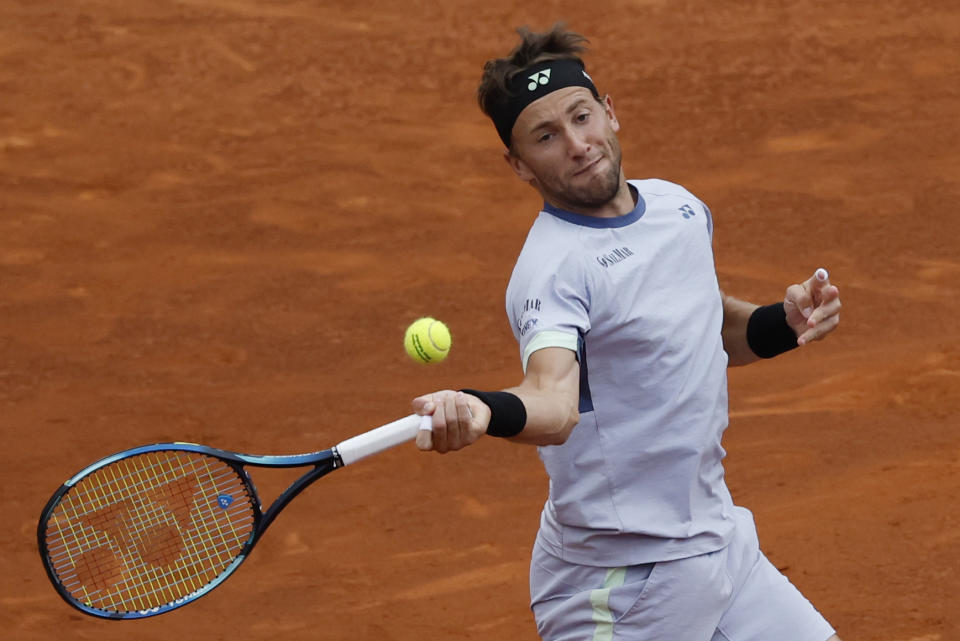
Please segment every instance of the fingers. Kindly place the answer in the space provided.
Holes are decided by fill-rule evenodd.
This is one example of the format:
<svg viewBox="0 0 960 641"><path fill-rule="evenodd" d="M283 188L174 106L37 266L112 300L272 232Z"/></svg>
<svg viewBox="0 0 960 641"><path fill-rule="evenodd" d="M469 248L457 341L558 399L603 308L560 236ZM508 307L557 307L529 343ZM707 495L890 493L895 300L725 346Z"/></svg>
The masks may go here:
<svg viewBox="0 0 960 641"><path fill-rule="evenodd" d="M833 285L828 285L821 292L821 302L807 319L807 328L798 338L798 344L802 346L811 341L819 340L838 327L840 319L840 311L842 304L839 295L839 289Z"/></svg>
<svg viewBox="0 0 960 641"><path fill-rule="evenodd" d="M442 399L443 416L445 421L446 433L445 449L436 446L438 452L455 451L471 444L475 439L472 435L472 415L467 402L466 395L461 392L445 393ZM434 432L437 433L436 423L437 419L435 414Z"/></svg>
<svg viewBox="0 0 960 641"><path fill-rule="evenodd" d="M463 392L457 392L454 398L461 447L471 444L476 439L473 435L473 415L469 407L466 396Z"/></svg>
<svg viewBox="0 0 960 641"><path fill-rule="evenodd" d="M804 345L811 341L821 339L836 328L839 322L840 301L838 288L830 282L829 274L825 268L818 268L811 277L801 284L790 285L787 289L784 301L787 322L798 335L798 345Z"/></svg>
<svg viewBox="0 0 960 641"><path fill-rule="evenodd" d="M414 412L422 416L430 416L434 411L435 407L432 402L432 394L415 398L412 403ZM429 451L433 449L433 437L432 430L423 429L426 424L421 424L421 428L416 437L416 446L423 451ZM432 418L430 424L432 427Z"/></svg>
<svg viewBox="0 0 960 641"><path fill-rule="evenodd" d="M820 340L839 325L841 304L838 288L830 283L828 271L823 268L818 268L812 277L805 283L805 287L809 284L811 299L815 306L809 314L805 313L807 329L798 336L798 344L802 346L811 341Z"/></svg>
<svg viewBox="0 0 960 641"><path fill-rule="evenodd" d="M416 442L419 449L436 451L442 453L458 450L473 443L479 435L474 428L474 415L470 408L467 394L446 390L417 398L412 403L417 414L432 416L432 429L428 431L421 431L417 436Z"/></svg>
<svg viewBox="0 0 960 641"><path fill-rule="evenodd" d="M421 425L416 437L416 446L423 451L429 451L433 449L432 426L432 417L427 416L428 420L427 426Z"/></svg>
<svg viewBox="0 0 960 641"><path fill-rule="evenodd" d="M825 268L818 268L811 277L801 285L795 285L788 288L787 300L791 301L805 318L809 319L818 305L822 303L822 291L829 286L829 274Z"/></svg>
<svg viewBox="0 0 960 641"><path fill-rule="evenodd" d="M805 321L813 311L813 300L805 283L791 285L787 288L784 300L785 309L789 315L794 316L799 313Z"/></svg>
<svg viewBox="0 0 960 641"><path fill-rule="evenodd" d="M788 299L792 289L793 301L797 308L805 319L809 319L820 302L820 294L823 288L829 281L829 275L826 269L822 268L818 268L810 278L809 278L801 285L788 287Z"/></svg>
<svg viewBox="0 0 960 641"><path fill-rule="evenodd" d="M807 281L809 284L808 290L809 289L814 300L815 305L820 303L820 297L824 290L830 287L829 272L823 267L816 269L812 277Z"/></svg>
<svg viewBox="0 0 960 641"><path fill-rule="evenodd" d="M433 449L438 452L445 453L448 451L448 430L446 414L446 407L441 398L438 402L435 402L435 409L433 413Z"/></svg>

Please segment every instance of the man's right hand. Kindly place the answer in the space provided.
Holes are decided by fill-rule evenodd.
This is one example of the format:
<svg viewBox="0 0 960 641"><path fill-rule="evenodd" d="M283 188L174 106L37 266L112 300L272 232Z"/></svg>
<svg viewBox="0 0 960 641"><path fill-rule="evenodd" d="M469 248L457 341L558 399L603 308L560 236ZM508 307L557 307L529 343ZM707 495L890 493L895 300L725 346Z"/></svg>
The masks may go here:
<svg viewBox="0 0 960 641"><path fill-rule="evenodd" d="M472 444L485 434L491 415L490 408L477 397L457 391L442 390L416 398L413 402L413 409L418 415L432 415L432 431L422 430L417 436L416 443L418 448L424 451L435 451L441 453L458 450Z"/></svg>

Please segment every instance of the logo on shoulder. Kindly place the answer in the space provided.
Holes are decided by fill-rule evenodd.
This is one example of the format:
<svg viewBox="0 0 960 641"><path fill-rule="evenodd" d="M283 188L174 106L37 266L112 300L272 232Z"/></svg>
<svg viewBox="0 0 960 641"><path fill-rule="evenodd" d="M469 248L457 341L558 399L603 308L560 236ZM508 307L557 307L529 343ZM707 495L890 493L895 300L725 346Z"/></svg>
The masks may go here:
<svg viewBox="0 0 960 641"><path fill-rule="evenodd" d="M608 268L625 260L635 254L627 247L620 247L622 248L617 248L608 253L596 257L597 262L604 268Z"/></svg>
<svg viewBox="0 0 960 641"><path fill-rule="evenodd" d="M516 324L519 336L522 337L537 325L539 320L536 315L541 309L541 299L526 299Z"/></svg>
<svg viewBox="0 0 960 641"><path fill-rule="evenodd" d="M520 323L518 323L518 331L521 338L538 324L538 318L529 318L525 320L521 319Z"/></svg>
<svg viewBox="0 0 960 641"><path fill-rule="evenodd" d="M679 208L679 210L684 218L685 219L689 219L696 216L696 211L688 204L686 204Z"/></svg>

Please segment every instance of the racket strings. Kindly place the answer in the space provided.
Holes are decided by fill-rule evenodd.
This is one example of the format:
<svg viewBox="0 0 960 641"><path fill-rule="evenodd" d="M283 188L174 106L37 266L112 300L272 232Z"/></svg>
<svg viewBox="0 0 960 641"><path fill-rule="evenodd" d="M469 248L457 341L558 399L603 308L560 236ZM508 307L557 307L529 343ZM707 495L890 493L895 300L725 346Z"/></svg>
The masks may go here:
<svg viewBox="0 0 960 641"><path fill-rule="evenodd" d="M219 459L198 453L169 451L150 453L116 461L78 482L62 499L48 520L46 540L49 557L59 580L73 598L89 606L115 612L146 610L182 599L204 588L232 564L252 534L254 522L254 499L236 470Z"/></svg>

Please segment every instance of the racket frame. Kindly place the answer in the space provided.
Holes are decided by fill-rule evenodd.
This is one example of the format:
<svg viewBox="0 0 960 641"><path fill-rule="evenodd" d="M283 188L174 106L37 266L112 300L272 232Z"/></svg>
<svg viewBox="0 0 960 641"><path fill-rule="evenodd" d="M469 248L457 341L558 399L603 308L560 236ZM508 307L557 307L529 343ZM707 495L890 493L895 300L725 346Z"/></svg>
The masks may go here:
<svg viewBox="0 0 960 641"><path fill-rule="evenodd" d="M332 471L361 460L413 439L420 430L431 430L431 417L413 414L347 439L328 449L309 453L289 455L255 455L238 453L193 443L177 442L147 445L133 448L107 456L83 469L68 480L55 492L42 510L37 529L38 547L48 576L59 594L68 604L89 615L114 620L138 619L165 613L192 602L211 591L231 575L247 557L255 545L283 508L313 482ZM61 583L50 559L46 541L48 520L64 496L79 482L94 472L122 459L160 451L177 451L203 454L218 459L234 469L248 491L253 508L253 522L250 535L235 558L219 575L197 590L174 601L143 610L116 612L90 606L72 596ZM265 512L255 486L245 466L283 468L313 466L277 497Z"/></svg>
<svg viewBox="0 0 960 641"><path fill-rule="evenodd" d="M182 442L172 442L141 446L110 455L88 466L66 481L53 495L42 510L37 529L38 546L48 577L60 596L69 604L87 614L102 618L117 620L142 618L164 613L196 600L216 587L231 575L247 557L264 533L284 507L317 479L344 465L336 447L311 453L291 455L254 455L237 453L198 444ZM49 554L46 540L49 520L65 495L78 483L97 471L123 459L158 452L184 452L201 454L218 459L230 466L242 481L251 499L253 522L250 535L232 562L215 578L194 592L168 603L141 610L117 612L91 606L75 598L60 581ZM265 511L255 485L247 470L247 466L278 468L312 467L281 493Z"/></svg>

